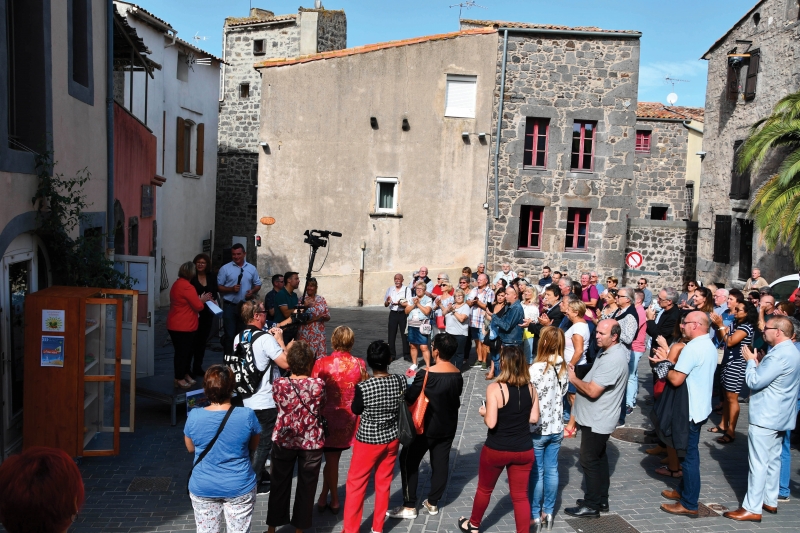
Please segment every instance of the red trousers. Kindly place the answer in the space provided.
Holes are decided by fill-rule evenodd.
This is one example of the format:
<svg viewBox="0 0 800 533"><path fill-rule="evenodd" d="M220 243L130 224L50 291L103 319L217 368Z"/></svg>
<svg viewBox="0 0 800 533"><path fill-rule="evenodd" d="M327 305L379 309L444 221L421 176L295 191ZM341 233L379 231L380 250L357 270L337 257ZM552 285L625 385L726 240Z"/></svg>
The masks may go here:
<svg viewBox="0 0 800 533"><path fill-rule="evenodd" d="M531 511L527 493L529 478L534 462L534 454L533 450L522 452L497 451L483 446L480 456L478 486L473 505L470 521L473 526L479 527L490 500L491 494L504 468L506 468L514 513L517 533L528 533L530 524Z"/></svg>
<svg viewBox="0 0 800 533"><path fill-rule="evenodd" d="M385 516L388 509L390 493L390 487L399 446L399 441L395 440L387 444L374 445L355 441L346 483L346 496L344 508L344 533L359 533L363 511L366 490L370 475L375 469L375 501L372 530L379 533L383 531Z"/></svg>

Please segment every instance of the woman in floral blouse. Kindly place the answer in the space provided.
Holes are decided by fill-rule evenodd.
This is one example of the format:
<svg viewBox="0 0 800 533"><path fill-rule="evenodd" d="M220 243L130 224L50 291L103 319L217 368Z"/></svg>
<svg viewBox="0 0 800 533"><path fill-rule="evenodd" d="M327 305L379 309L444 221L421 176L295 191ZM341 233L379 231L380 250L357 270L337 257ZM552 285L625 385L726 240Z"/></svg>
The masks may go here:
<svg viewBox="0 0 800 533"><path fill-rule="evenodd" d="M287 352L287 359L292 375L287 378L277 378L273 384L273 395L278 413L272 437L273 441L271 460L271 493L269 498L267 519L268 533L274 533L277 528L289 522L299 531L310 528L312 524L312 511L325 440L321 414L325 401L325 382L321 379L310 376L315 360L314 353L305 341L295 341ZM292 478L296 464L298 471L293 514L290 521L290 505Z"/></svg>
<svg viewBox="0 0 800 533"><path fill-rule="evenodd" d="M331 341L334 352L328 356L317 359L311 376L325 381L326 402L322 413L328 422L329 433L324 445L325 465L323 471L323 486L317 502L317 510L322 513L327 507L335 516L340 511L338 488L338 470L341 453L353 446L359 418L351 411L351 405L354 398L356 385L368 378L365 361L350 354L355 341L353 330L346 326L339 326L333 332ZM326 503L329 491L331 496L330 504Z"/></svg>
<svg viewBox="0 0 800 533"><path fill-rule="evenodd" d="M305 341L311 346L316 358L320 358L326 355L326 350L325 323L330 320L330 313L325 299L317 294L318 287L318 283L315 278L311 278L308 282L306 288L306 298L304 304L311 313L311 320L299 326L298 331L297 339Z"/></svg>
<svg viewBox="0 0 800 533"><path fill-rule="evenodd" d="M530 368L531 381L538 393L540 406L540 418L538 424L531 424L531 429L535 458L535 465L530 477L528 494L531 502L532 525L536 524L538 532L542 526L549 530L552 526L554 508L559 484L558 465L558 456L563 437L563 398L567 391L568 377L564 361L565 339L564 333L558 328L549 326L542 329L536 359Z"/></svg>

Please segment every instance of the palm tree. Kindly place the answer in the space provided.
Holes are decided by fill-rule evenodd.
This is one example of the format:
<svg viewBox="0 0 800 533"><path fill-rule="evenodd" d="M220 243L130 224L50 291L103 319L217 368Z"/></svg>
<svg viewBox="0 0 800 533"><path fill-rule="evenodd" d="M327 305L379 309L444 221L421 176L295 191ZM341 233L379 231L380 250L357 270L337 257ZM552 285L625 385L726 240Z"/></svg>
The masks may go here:
<svg viewBox="0 0 800 533"><path fill-rule="evenodd" d="M764 162L767 156L777 150L782 158L777 173L770 177L758 190L749 209L749 214L754 220L761 233L761 237L770 251L782 245L787 246L792 253L796 264L800 264L800 229L797 224L800 219L800 91L782 98L775 106L769 116L756 122L751 128L748 137L740 148L737 164L740 172L745 172L749 167L754 175Z"/></svg>

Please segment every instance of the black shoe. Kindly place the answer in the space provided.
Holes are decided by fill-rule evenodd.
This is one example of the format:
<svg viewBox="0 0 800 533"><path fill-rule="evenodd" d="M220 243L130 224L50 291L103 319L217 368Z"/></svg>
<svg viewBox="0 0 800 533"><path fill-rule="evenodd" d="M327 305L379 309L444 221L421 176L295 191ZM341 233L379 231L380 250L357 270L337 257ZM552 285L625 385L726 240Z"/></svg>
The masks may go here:
<svg viewBox="0 0 800 533"><path fill-rule="evenodd" d="M583 506L579 506L577 507L572 507L563 509L570 516L582 518L587 517L596 518L600 516L600 511L587 507Z"/></svg>
<svg viewBox="0 0 800 533"><path fill-rule="evenodd" d="M609 508L608 504L601 504L599 507L599 511L602 512L609 512ZM575 504L579 507L583 507L585 506L584 501L583 499L577 499Z"/></svg>

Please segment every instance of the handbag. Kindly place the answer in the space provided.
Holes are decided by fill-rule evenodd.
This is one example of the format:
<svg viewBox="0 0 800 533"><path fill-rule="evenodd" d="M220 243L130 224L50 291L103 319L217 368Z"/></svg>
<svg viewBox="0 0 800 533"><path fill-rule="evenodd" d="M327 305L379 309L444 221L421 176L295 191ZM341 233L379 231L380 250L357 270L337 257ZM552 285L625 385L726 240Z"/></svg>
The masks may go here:
<svg viewBox="0 0 800 533"><path fill-rule="evenodd" d="M329 431L327 421L325 417L321 414L316 414L307 406L302 397L293 380L289 377L289 381L294 389L301 403L307 411L315 417L317 421L323 429L323 433L326 438L329 436Z"/></svg>
<svg viewBox="0 0 800 533"><path fill-rule="evenodd" d="M419 327L419 330L422 335L430 335L432 330L431 324L429 319L425 319Z"/></svg>
<svg viewBox="0 0 800 533"><path fill-rule="evenodd" d="M398 440L404 447L410 445L416 437L416 431L411 412L408 408L405 401L405 395L403 390L398 399L397 419L398 429Z"/></svg>
<svg viewBox="0 0 800 533"><path fill-rule="evenodd" d="M425 394L425 389L429 373L426 369L426 373L423 382L422 389L418 397L414 403L410 408L410 411L412 415L413 423L417 434L420 435L424 432L424 421L426 410L428 406L429 400Z"/></svg>
<svg viewBox="0 0 800 533"><path fill-rule="evenodd" d="M445 316L437 316L436 319L436 325L439 330L445 330L446 327Z"/></svg>
<svg viewBox="0 0 800 533"><path fill-rule="evenodd" d="M214 445L225 426L229 418L236 406L231 406L226 413L215 435L193 464L187 476L187 494L189 494L189 490L188 486L193 470L205 457Z"/></svg>

